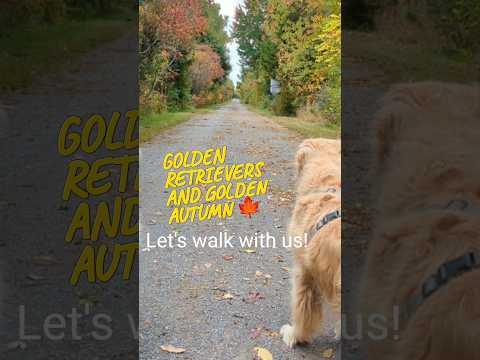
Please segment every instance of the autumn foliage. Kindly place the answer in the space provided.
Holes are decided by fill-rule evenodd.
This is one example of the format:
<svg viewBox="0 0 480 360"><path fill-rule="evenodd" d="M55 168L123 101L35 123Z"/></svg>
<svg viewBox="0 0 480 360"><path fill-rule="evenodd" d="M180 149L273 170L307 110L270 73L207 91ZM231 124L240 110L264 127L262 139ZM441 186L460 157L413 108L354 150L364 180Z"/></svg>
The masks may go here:
<svg viewBox="0 0 480 360"><path fill-rule="evenodd" d="M154 45L162 47L164 49L178 51L189 48L195 39L203 33L207 27L207 20L203 15L201 5L199 0L154 0L145 2L141 9L141 33L151 39Z"/></svg>
<svg viewBox="0 0 480 360"><path fill-rule="evenodd" d="M194 53L194 60L192 66L191 64L190 72L192 84L192 89L194 94L198 94L202 89L206 89L212 86L215 80L222 78L225 74L225 72L220 63L220 56L208 45L204 44L200 44L196 46Z"/></svg>
<svg viewBox="0 0 480 360"><path fill-rule="evenodd" d="M238 8L235 20L234 36L237 40L243 67L243 79L238 91L244 102L260 107L269 107L275 112L282 115L292 115L300 108L309 108L318 109L329 122L338 124L340 115L340 57L341 45L340 2L336 0L245 0L244 5ZM270 79L274 79L280 82L282 91L277 97L270 94Z"/></svg>
<svg viewBox="0 0 480 360"><path fill-rule="evenodd" d="M226 19L220 15L220 7L211 0L149 0L142 3L140 7L140 105L143 110L156 112L180 110L192 106L200 106L226 100L233 95L233 87L227 82L226 75L229 70L229 65L226 47L228 36L225 31Z"/></svg>

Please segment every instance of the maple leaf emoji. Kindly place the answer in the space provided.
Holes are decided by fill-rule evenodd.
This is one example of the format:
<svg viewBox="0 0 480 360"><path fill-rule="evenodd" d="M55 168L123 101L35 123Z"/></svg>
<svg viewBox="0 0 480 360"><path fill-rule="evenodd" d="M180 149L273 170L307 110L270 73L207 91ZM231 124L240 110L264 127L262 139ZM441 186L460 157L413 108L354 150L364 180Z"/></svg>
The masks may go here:
<svg viewBox="0 0 480 360"><path fill-rule="evenodd" d="M259 203L258 201L254 202L252 200L249 196L246 196L242 204L239 204L239 206L241 214L245 215L251 218L251 215L256 213L258 211Z"/></svg>

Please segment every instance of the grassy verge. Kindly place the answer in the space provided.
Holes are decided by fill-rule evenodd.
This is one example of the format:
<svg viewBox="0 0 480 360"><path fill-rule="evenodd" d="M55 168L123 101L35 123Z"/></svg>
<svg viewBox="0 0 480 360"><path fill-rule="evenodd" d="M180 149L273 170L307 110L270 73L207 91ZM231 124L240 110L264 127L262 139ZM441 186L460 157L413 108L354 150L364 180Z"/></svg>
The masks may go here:
<svg viewBox="0 0 480 360"><path fill-rule="evenodd" d="M149 141L164 130L175 126L183 122L188 120L193 116L197 114L201 114L210 112L218 108L221 105L214 105L208 107L198 108L183 112L162 112L164 113L147 112L141 113L140 120L140 141L143 143Z"/></svg>
<svg viewBox="0 0 480 360"><path fill-rule="evenodd" d="M345 47L345 51L342 55L371 65L373 69L380 69L386 76L388 82L401 82L431 80L467 82L471 81L471 74L476 72L476 65L474 59L465 55L451 53L447 53L438 46L430 45L420 41L415 43L386 37L374 32L370 33L354 31L345 31L343 34Z"/></svg>
<svg viewBox="0 0 480 360"><path fill-rule="evenodd" d="M29 85L37 74L58 70L60 66L99 45L112 40L118 37L127 30L136 28L135 15L123 16L116 18L105 18L80 21L74 20L69 20L57 25L33 25L17 29L0 35L0 83L0 91L6 91L21 88Z"/></svg>
<svg viewBox="0 0 480 360"><path fill-rule="evenodd" d="M295 131L301 135L306 138L323 138L336 139L340 137L341 131L339 127L337 126L326 124L322 124L304 120L300 118L282 117L273 117L273 120L279 124L287 128Z"/></svg>
<svg viewBox="0 0 480 360"><path fill-rule="evenodd" d="M301 117L291 117L275 116L270 110L258 108L249 105L249 109L263 116L268 117L280 125L296 132L306 138L323 138L336 139L340 137L341 131L340 127L338 126L302 119Z"/></svg>

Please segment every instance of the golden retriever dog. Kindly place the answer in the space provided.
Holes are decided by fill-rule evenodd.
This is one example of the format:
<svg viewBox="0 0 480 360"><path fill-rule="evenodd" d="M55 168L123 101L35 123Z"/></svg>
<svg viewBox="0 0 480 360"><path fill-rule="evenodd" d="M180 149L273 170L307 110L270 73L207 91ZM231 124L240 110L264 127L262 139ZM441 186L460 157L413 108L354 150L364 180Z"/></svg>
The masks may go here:
<svg viewBox="0 0 480 360"><path fill-rule="evenodd" d="M341 302L340 298L341 282L341 217L340 142L336 140L310 139L303 142L300 146L296 155L297 177L297 192L296 201L289 229L289 236L306 238L307 245L295 249L294 259L292 301L292 325L284 325L280 331L286 344L291 347L297 344L311 342L322 326L323 311L327 310L334 315L336 336L340 337L340 314Z"/></svg>
<svg viewBox="0 0 480 360"><path fill-rule="evenodd" d="M394 86L386 96L376 117L375 129L377 133L377 157L376 176L382 185L375 194L378 200L376 226L369 246L366 265L360 293L360 312L364 317L381 316L385 321L385 336L379 340L367 336L366 348L369 359L390 360L457 360L480 359L480 343L477 338L480 325L480 271L476 270L480 264L480 171L478 165L478 147L480 136L480 88L476 86L458 85L434 82L424 82Z"/></svg>

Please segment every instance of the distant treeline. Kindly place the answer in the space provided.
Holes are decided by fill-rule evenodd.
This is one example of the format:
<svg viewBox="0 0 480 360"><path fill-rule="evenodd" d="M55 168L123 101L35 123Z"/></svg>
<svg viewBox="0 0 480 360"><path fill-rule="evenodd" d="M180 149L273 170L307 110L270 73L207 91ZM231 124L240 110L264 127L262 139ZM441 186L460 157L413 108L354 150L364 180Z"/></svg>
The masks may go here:
<svg viewBox="0 0 480 360"><path fill-rule="evenodd" d="M383 30L391 24L393 28L401 20L412 27L416 27L419 32L435 32L444 42L444 48L473 52L479 50L480 43L480 0L453 0L449 1L439 0L389 0L385 1L375 0L347 0L343 2L342 15L343 27L349 29L371 30L375 29ZM383 25L379 28L379 23Z"/></svg>
<svg viewBox="0 0 480 360"><path fill-rule="evenodd" d="M128 6L132 8L138 5L137 0L39 0L4 0L0 2L0 26L5 29L36 23L56 24L70 18L84 18L108 15L116 10L120 6Z"/></svg>

